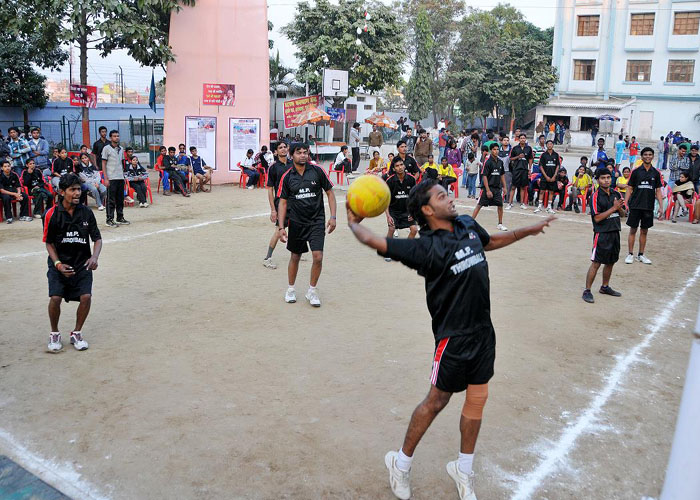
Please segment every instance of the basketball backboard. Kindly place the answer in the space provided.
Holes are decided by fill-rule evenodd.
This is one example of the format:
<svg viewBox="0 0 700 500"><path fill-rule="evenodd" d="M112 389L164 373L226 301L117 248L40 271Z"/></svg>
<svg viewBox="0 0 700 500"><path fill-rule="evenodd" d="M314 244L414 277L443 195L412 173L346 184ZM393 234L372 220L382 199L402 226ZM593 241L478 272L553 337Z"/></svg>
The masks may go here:
<svg viewBox="0 0 700 500"><path fill-rule="evenodd" d="M323 97L348 97L348 71L343 70L323 69Z"/></svg>

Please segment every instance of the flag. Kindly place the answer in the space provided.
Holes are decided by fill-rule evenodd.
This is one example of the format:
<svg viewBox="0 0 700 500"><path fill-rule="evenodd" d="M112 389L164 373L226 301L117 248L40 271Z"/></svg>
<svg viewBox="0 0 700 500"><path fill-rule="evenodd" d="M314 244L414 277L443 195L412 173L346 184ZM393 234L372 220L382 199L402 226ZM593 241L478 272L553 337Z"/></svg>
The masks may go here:
<svg viewBox="0 0 700 500"><path fill-rule="evenodd" d="M156 110L156 93L154 77L154 70L152 70L152 76L150 88L149 99L148 104L149 102L149 106L154 112L155 114Z"/></svg>

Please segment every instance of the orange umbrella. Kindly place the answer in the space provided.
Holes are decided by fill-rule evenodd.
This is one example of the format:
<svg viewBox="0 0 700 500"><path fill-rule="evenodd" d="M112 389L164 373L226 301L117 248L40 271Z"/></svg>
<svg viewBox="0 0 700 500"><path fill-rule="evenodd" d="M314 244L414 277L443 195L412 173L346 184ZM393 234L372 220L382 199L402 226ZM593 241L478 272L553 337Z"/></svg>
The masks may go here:
<svg viewBox="0 0 700 500"><path fill-rule="evenodd" d="M398 124L392 119L384 113L375 113L369 117L365 119L365 122L380 127L394 129L398 129Z"/></svg>
<svg viewBox="0 0 700 500"><path fill-rule="evenodd" d="M305 125L310 123L315 124L321 122L330 122L330 115L318 107L314 107L309 109L302 112L292 121L292 125L296 127Z"/></svg>

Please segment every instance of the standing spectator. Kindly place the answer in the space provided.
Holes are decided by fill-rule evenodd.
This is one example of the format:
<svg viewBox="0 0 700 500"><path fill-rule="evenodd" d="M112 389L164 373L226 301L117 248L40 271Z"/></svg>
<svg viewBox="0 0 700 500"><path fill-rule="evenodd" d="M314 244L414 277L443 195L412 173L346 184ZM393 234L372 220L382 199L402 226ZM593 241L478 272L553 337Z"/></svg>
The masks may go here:
<svg viewBox="0 0 700 500"><path fill-rule="evenodd" d="M129 182L129 186L135 191L140 207L145 208L149 206L147 202L147 188L145 182L148 178L148 171L142 166L141 166L137 157L133 156L131 159L129 167L126 171L125 175Z"/></svg>
<svg viewBox="0 0 700 500"><path fill-rule="evenodd" d="M373 152L377 151L381 154L381 147L382 149L384 139L381 131L379 131L377 125L373 125L373 129L369 136L369 152L371 156L373 156Z"/></svg>
<svg viewBox="0 0 700 500"><path fill-rule="evenodd" d="M667 169L669 160L670 146L669 140L667 137L664 142L664 159L662 169L665 170Z"/></svg>
<svg viewBox="0 0 700 500"><path fill-rule="evenodd" d="M554 141L555 137L555 124L554 122L550 122L548 129L546 140L549 141Z"/></svg>
<svg viewBox="0 0 700 500"><path fill-rule="evenodd" d="M545 128L544 123L541 119L536 126L535 129L535 135L534 139L536 140L540 135L543 135L544 129Z"/></svg>
<svg viewBox="0 0 700 500"><path fill-rule="evenodd" d="M408 126L405 136L401 139L406 145L406 154L413 156L414 154L415 146L416 142L416 138L413 134L413 130Z"/></svg>
<svg viewBox="0 0 700 500"><path fill-rule="evenodd" d="M526 190L530 181L530 174L535 156L533 150L526 142L527 136L522 132L518 138L519 143L510 150L509 157L509 165L511 173L510 194L506 208L508 210L512 209L512 204L516 195L516 190L520 195L521 209L526 209L525 200ZM539 146L537 162L544 151L544 135L539 135L539 144L536 148L536 151Z"/></svg>
<svg viewBox="0 0 700 500"><path fill-rule="evenodd" d="M438 141L439 153L439 157L442 158L445 154L445 150L447 146L448 142L448 136L447 132L444 127L439 129Z"/></svg>
<svg viewBox="0 0 700 500"><path fill-rule="evenodd" d="M419 137L416 143L415 142L414 153L415 159L418 165L423 165L433 153L433 144L431 140L429 140L426 130L420 128L419 132Z"/></svg>
<svg viewBox="0 0 700 500"><path fill-rule="evenodd" d="M354 122L351 129L349 139L349 145L351 149L352 155L352 172L348 175L353 175L356 170L358 169L360 161L360 142L361 138L360 133L360 125L358 122Z"/></svg>
<svg viewBox="0 0 700 500"><path fill-rule="evenodd" d="M42 172L36 166L36 161L31 157L27 162L27 169L23 172L22 183L24 187L26 187L29 194L34 200L33 214L35 218L41 218L43 211L47 209L53 200L53 197L47 188Z"/></svg>
<svg viewBox="0 0 700 500"><path fill-rule="evenodd" d="M656 151L658 155L657 165L661 168L665 168L664 163L665 165L665 144L664 137L661 135L656 147Z"/></svg>
<svg viewBox="0 0 700 500"><path fill-rule="evenodd" d="M543 200L546 192L548 192L549 196L546 209L546 212L552 214L556 213L553 207L554 198L559 189L557 183L558 171L561 165L562 160L558 153L553 150L553 140L547 140L546 145L546 151L540 156L540 172L541 174L538 205L534 212L537 213L543 210L544 206Z"/></svg>
<svg viewBox="0 0 700 500"><path fill-rule="evenodd" d="M700 156L698 153L699 148L698 144L694 144L690 146L689 166L689 170L690 178L694 185L695 192L700 194Z"/></svg>
<svg viewBox="0 0 700 500"><path fill-rule="evenodd" d="M596 145L596 141L595 139L598 133L599 129L597 124L594 124L591 129L592 144L590 145L594 146Z"/></svg>
<svg viewBox="0 0 700 500"><path fill-rule="evenodd" d="M639 145L637 141L635 136L632 136L631 141L629 147L629 164L630 168L634 168L639 149ZM621 163L616 161L618 165Z"/></svg>
<svg viewBox="0 0 700 500"><path fill-rule="evenodd" d="M509 193L512 182L512 173L510 169L510 155L512 147L509 140L508 136L503 136L500 141L499 152L499 158L503 161L504 165L506 185L506 193ZM518 137L521 135L520 133Z"/></svg>
<svg viewBox="0 0 700 500"><path fill-rule="evenodd" d="M8 143L8 147L10 152L10 156L12 160L12 169L18 177L21 176L26 165L26 161L29 157L29 153L31 152L31 147L27 141L19 136L19 129L16 127L10 127L8 131L10 139Z"/></svg>
<svg viewBox="0 0 700 500"><path fill-rule="evenodd" d="M102 151L105 146L109 144L107 137L107 127L103 126L99 126L98 132L100 137L94 142L92 149L93 157L93 161L99 170L101 170L103 166L103 162Z"/></svg>
<svg viewBox="0 0 700 500"><path fill-rule="evenodd" d="M686 144L681 144L678 148L677 155L673 156L670 161L669 166L670 173L669 178L669 184L671 189L679 179L681 171L685 171L689 170L690 166L689 160L686 156Z"/></svg>
<svg viewBox="0 0 700 500"><path fill-rule="evenodd" d="M591 164L591 168L594 170L600 167L605 167L609 159L609 157L605 149L605 139L601 137L597 142L597 148L592 152L590 160Z"/></svg>
<svg viewBox="0 0 700 500"><path fill-rule="evenodd" d="M105 210L104 203L107 197L107 188L101 181L101 176L98 169L92 164L89 153L81 153L80 158L80 165L81 171L79 175L82 184L95 200L99 211Z"/></svg>
<svg viewBox="0 0 700 500"><path fill-rule="evenodd" d="M4 209L5 217L7 224L11 224L14 220L12 216L12 201L20 201L20 221L32 221L33 219L28 216L28 197L22 191L19 177L13 172L9 161L4 159L0 161L2 171L0 173L0 197L2 201Z"/></svg>
<svg viewBox="0 0 700 500"><path fill-rule="evenodd" d="M481 173L482 186L483 188L480 198L471 216L475 220L481 208L485 206L497 206L498 223L497 229L504 231L508 230L503 224L503 190L505 186L505 181L503 163L498 156L499 145L495 141L491 146L490 155L484 164Z"/></svg>
<svg viewBox="0 0 700 500"><path fill-rule="evenodd" d="M107 197L106 224L111 227L115 227L119 224L127 225L131 223L125 219L123 214L124 202L124 175L122 161L124 153L119 141L119 132L116 130L112 130L109 135L110 139L110 144L105 145L100 152L102 160L102 169L104 177L104 183L108 190ZM117 219L114 221L115 211Z"/></svg>
<svg viewBox="0 0 700 500"><path fill-rule="evenodd" d="M36 167L40 172L49 167L49 146L47 141L40 136L40 129L35 127L31 131L32 138L29 141L29 145L31 149L31 153L30 158L34 158Z"/></svg>
<svg viewBox="0 0 700 500"><path fill-rule="evenodd" d="M623 135L619 133L618 139L615 143L614 148L615 146L615 160L616 164L620 164L623 158L626 145L625 141L623 139Z"/></svg>
<svg viewBox="0 0 700 500"><path fill-rule="evenodd" d="M213 168L207 165L204 159L198 155L196 147L192 146L188 149L190 149L193 178L193 182L196 184L195 191L209 192L209 190L205 188L206 184L209 183L213 172Z"/></svg>
<svg viewBox="0 0 700 500"><path fill-rule="evenodd" d="M466 185L468 196L468 198L476 199L476 183L478 175L482 165L471 151L467 155L466 174Z"/></svg>
<svg viewBox="0 0 700 500"><path fill-rule="evenodd" d="M446 148L445 153L443 157L447 159L448 164L452 166L453 169L461 167L461 153L457 147L455 139L450 139ZM442 157L441 159L440 159L442 164Z"/></svg>
<svg viewBox="0 0 700 500"><path fill-rule="evenodd" d="M248 177L247 185L247 189L251 190L254 189L259 179L260 174L256 168L253 156L254 151L252 149L248 149L246 153L246 157L241 164L241 167L245 173Z"/></svg>
<svg viewBox="0 0 700 500"><path fill-rule="evenodd" d="M569 146L570 148L572 138L571 133L569 128L566 128L565 132L564 133L564 138L565 152L568 152Z"/></svg>

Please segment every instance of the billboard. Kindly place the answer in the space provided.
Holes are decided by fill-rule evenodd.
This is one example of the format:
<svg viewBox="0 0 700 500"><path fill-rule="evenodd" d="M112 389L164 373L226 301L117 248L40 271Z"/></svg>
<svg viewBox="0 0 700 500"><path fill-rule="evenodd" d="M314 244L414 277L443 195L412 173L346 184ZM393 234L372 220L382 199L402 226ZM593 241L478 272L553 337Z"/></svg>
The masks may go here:
<svg viewBox="0 0 700 500"><path fill-rule="evenodd" d="M239 171L238 163L244 161L248 149L252 149L254 153L260 151L260 140L261 120L258 118L229 118L229 171Z"/></svg>
<svg viewBox="0 0 700 500"><path fill-rule="evenodd" d="M346 111L344 108L340 108L326 107L325 111L330 116L332 121L337 122L346 122Z"/></svg>
<svg viewBox="0 0 700 500"><path fill-rule="evenodd" d="M92 108L96 108L97 100L97 89L95 86L91 86L75 84L70 84L70 105L75 106Z"/></svg>
<svg viewBox="0 0 700 500"><path fill-rule="evenodd" d="M235 101L235 85L231 84L219 84L203 83L203 93L202 104L205 105L228 106L233 106Z"/></svg>
<svg viewBox="0 0 700 500"><path fill-rule="evenodd" d="M284 119L284 125L285 129L294 128L293 121L299 114L308 109L317 107L322 104L322 99L320 95L313 95L284 101L283 105Z"/></svg>

